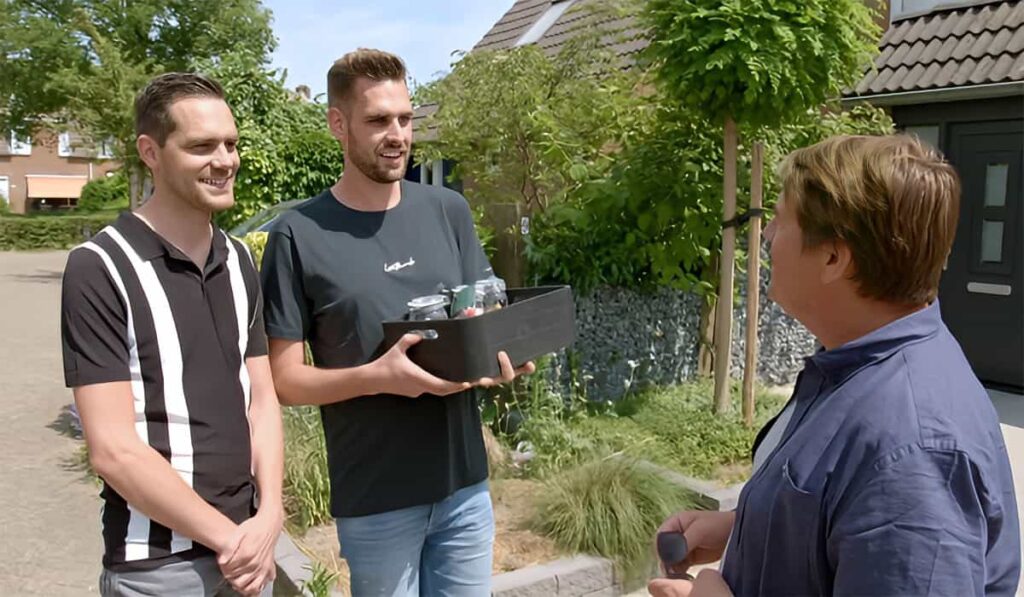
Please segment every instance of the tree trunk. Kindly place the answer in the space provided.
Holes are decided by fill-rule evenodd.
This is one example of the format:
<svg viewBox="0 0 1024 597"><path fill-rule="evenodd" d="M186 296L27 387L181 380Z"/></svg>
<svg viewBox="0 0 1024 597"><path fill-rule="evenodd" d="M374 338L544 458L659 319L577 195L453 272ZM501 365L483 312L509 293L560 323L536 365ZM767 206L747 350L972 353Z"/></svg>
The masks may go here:
<svg viewBox="0 0 1024 597"><path fill-rule="evenodd" d="M698 369L698 376L705 378L711 378L714 373L714 337L716 298L712 293L702 298L702 304L699 328ZM711 271L718 270L718 257L713 255L708 266Z"/></svg>
<svg viewBox="0 0 1024 597"><path fill-rule="evenodd" d="M721 414L728 410L730 403L730 362L732 322L736 226L730 226L723 229L722 236L722 247L715 336L716 351L715 356L715 413ZM737 131L736 124L731 117L726 117L724 129L724 181L723 222L735 218L737 186Z"/></svg>
<svg viewBox="0 0 1024 597"><path fill-rule="evenodd" d="M757 371L759 302L760 290L760 254L762 218L758 215L752 215L748 235L747 311L744 378L743 383L743 414L746 425L751 428L754 423L755 400L754 387ZM757 142L753 145L752 164L750 210L761 208L763 191L763 143Z"/></svg>
<svg viewBox="0 0 1024 597"><path fill-rule="evenodd" d="M130 207L133 211L141 205L142 201L145 172L143 167L139 164L132 164L128 165L129 171L129 179Z"/></svg>
<svg viewBox="0 0 1024 597"><path fill-rule="evenodd" d="M508 287L519 287L524 286L526 275L525 251L522 230L522 218L528 214L519 204L511 203L493 204L487 206L487 217L494 230L496 252L492 265L496 275L504 279Z"/></svg>

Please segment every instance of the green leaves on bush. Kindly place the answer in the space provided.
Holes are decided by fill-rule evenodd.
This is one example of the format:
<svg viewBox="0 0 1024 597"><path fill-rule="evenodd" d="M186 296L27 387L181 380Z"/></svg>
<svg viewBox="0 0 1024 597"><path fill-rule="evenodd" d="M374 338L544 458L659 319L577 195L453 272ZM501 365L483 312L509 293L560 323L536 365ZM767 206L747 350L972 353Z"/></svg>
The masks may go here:
<svg viewBox="0 0 1024 597"><path fill-rule="evenodd" d="M342 170L343 160L340 145L328 131L325 115L326 105L305 100L285 87L283 71L268 69L243 56L226 58L218 63L198 63L198 69L215 78L223 85L239 131L238 149L241 162L234 185L235 207L215 215L218 225L228 229L266 208L284 200L309 197L319 193L335 182Z"/></svg>
<svg viewBox="0 0 1024 597"><path fill-rule="evenodd" d="M246 243L250 250L257 268L258 269L261 265L262 258L267 240L268 232L256 231L246 234L242 240Z"/></svg>
<svg viewBox="0 0 1024 597"><path fill-rule="evenodd" d="M661 285L707 293L712 290L708 266L721 241L722 157L721 128L690 111L672 105L666 97L651 97L658 107L643 118L637 118L608 175L581 186L569 194L564 201L534 218L531 234L527 239L527 255L532 283L566 283L581 293L601 285L643 289ZM883 110L865 106L846 111L811 109L788 124L759 132L766 148L764 197L769 208L779 193L774 168L788 152L836 134L891 134L893 127L891 119ZM739 147L739 206L749 205L750 147ZM742 138L753 139L754 129L744 126Z"/></svg>
<svg viewBox="0 0 1024 597"><path fill-rule="evenodd" d="M0 217L0 250L67 249L82 243L116 218L117 214L108 212L94 215L16 216L12 215Z"/></svg>
<svg viewBox="0 0 1024 597"><path fill-rule="evenodd" d="M614 559L629 579L644 578L653 561L652 539L663 520L676 511L692 507L692 499L679 487L671 483L648 467L626 458L612 457L590 462L550 480L539 500L537 515L530 526L550 537L561 547L569 551L596 554Z"/></svg>
<svg viewBox="0 0 1024 597"><path fill-rule="evenodd" d="M94 179L88 182L83 188L75 209L82 212L93 212L114 207L129 209L129 182L123 171L119 170L110 175Z"/></svg>
<svg viewBox="0 0 1024 597"><path fill-rule="evenodd" d="M572 403L568 405L558 395L548 394L539 402L518 404L526 416L515 437L515 441L526 440L532 445L535 456L527 465L526 472L531 475L546 478L596 457L613 452L644 459L692 477L729 482L740 480L746 471L753 441L760 426L780 410L786 398L783 394L759 390L756 394L756 424L752 429L745 426L739 412L730 412L723 416L715 416L708 407L713 388L707 380L648 390L610 405ZM733 388L734 403L739 403L739 386Z"/></svg>
<svg viewBox="0 0 1024 597"><path fill-rule="evenodd" d="M475 204L518 204L524 213L538 213L559 202L567 192L607 173L630 122L647 108L646 100L635 92L640 82L638 72L621 70L616 56L603 46L601 36L616 33L587 25L588 21L597 24L610 20L601 15L616 8L601 2L590 2L570 10L579 13L572 39L564 44L557 55L550 56L533 44L502 51L475 51L461 57L447 77L420 87L415 93L418 104L438 104L438 111L429 119L429 126L436 127L437 141L417 145L417 158L422 161L444 158L456 161L456 175L467 182L466 195Z"/></svg>

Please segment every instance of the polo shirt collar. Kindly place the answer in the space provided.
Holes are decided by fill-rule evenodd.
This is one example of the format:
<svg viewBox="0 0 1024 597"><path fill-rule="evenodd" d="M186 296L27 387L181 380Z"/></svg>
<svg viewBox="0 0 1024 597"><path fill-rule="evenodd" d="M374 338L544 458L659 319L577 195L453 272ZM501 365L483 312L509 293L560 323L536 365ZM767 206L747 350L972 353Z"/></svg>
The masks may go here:
<svg viewBox="0 0 1024 597"><path fill-rule="evenodd" d="M162 256L189 263L193 263L191 259L171 243L162 237L147 224L132 212L126 211L121 213L115 224L117 228L143 260L148 261ZM211 223L212 233L212 249L205 268L206 272L226 261L228 254L227 241L224 235L216 225Z"/></svg>
<svg viewBox="0 0 1024 597"><path fill-rule="evenodd" d="M942 324L939 302L936 300L926 307L877 329L862 337L830 350L823 350L808 358L833 384L838 385L863 367L885 359L904 347L933 337L939 330Z"/></svg>

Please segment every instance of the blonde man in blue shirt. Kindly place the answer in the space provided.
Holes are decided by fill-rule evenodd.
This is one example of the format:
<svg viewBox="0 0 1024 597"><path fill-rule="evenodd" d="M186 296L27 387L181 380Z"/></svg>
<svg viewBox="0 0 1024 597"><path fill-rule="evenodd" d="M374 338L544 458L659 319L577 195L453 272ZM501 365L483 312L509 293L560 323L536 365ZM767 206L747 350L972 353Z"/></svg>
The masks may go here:
<svg viewBox="0 0 1024 597"><path fill-rule="evenodd" d="M867 137L839 136L792 153L781 166L782 195L765 237L771 245L772 272L769 296L816 336L823 348L807 360L787 407L760 433L754 449L754 471L733 512L682 512L667 520L660 530L683 533L691 548L688 558L672 572L723 558L721 571L703 570L694 581L657 578L649 587L655 597L723 595L1014 595L1020 576L1020 530L1009 460L994 408L955 340L942 321L937 296L940 277L953 243L959 212L959 181L953 168L916 139L906 136Z"/></svg>

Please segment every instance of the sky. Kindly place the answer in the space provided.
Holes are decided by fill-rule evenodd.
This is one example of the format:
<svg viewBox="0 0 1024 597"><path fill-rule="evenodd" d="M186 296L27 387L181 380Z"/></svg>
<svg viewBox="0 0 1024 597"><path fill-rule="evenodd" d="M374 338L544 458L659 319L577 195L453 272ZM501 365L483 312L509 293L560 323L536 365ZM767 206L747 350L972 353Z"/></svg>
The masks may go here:
<svg viewBox="0 0 1024 597"><path fill-rule="evenodd" d="M405 60L411 76L416 83L425 83L450 70L453 51L468 51L513 4L515 0L263 0L263 4L274 13L273 28L279 44L272 57L272 66L287 69L287 85L292 88L301 84L308 85L315 96L326 91L326 73L335 59L359 47L369 47L393 52Z"/></svg>

